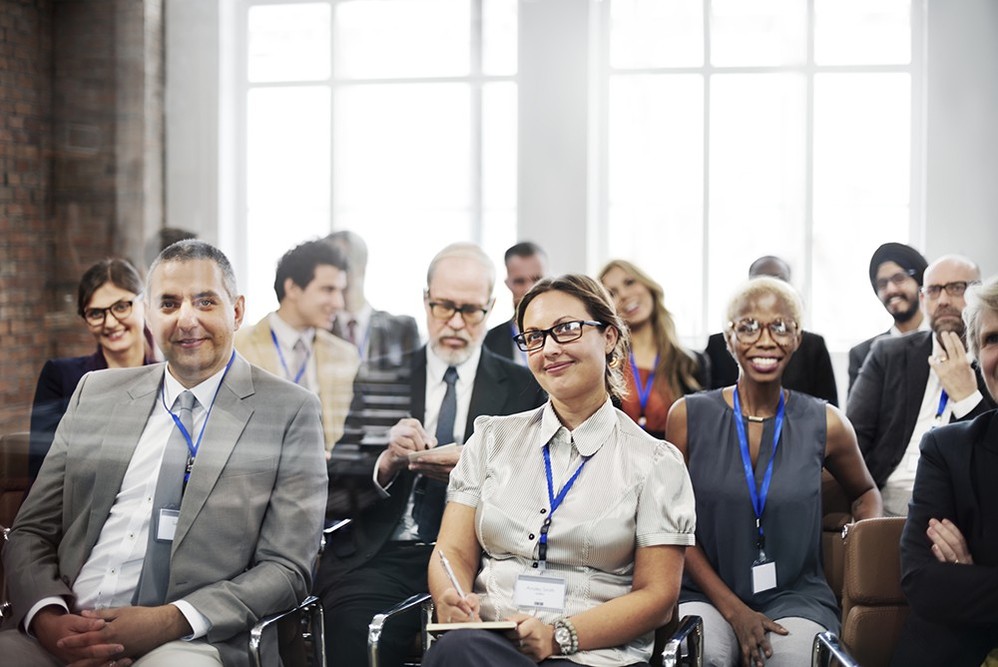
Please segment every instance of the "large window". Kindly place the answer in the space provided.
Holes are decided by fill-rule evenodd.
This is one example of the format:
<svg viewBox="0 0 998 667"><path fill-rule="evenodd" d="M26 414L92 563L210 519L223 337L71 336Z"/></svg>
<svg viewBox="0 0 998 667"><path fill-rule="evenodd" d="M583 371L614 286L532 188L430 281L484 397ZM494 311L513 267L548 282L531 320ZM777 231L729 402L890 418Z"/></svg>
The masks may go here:
<svg viewBox="0 0 998 667"><path fill-rule="evenodd" d="M808 327L827 336L831 348L842 350L876 331L884 312L870 295L866 266L875 247L886 240L910 241L921 231L921 3L901 0L610 0L601 4L602 47L598 80L606 87L598 131L606 158L600 165L601 197L595 222L605 256L631 258L661 281L683 337L694 344L722 326L724 306L731 288L745 278L750 261L769 253L788 259L809 309Z"/></svg>
<svg viewBox="0 0 998 667"><path fill-rule="evenodd" d="M303 240L327 234L331 229L352 229L369 243L368 296L376 307L396 312L418 313L426 266L433 254L447 243L459 240L479 241L496 260L516 240L517 0L329 0L309 2L259 2L243 1L238 12L237 109L243 141L234 142L246 153L238 158L236 225L245 224L238 251L254 270L243 278L253 319L274 306L272 269L282 253Z"/></svg>

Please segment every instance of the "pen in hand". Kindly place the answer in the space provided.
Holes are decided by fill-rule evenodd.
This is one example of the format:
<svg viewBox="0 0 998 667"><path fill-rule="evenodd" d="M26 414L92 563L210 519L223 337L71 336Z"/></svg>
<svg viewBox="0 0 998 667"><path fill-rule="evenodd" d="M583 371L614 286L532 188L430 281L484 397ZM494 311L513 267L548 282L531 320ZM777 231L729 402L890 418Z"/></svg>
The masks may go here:
<svg viewBox="0 0 998 667"><path fill-rule="evenodd" d="M440 562L452 586L455 590L462 600L467 600L467 596L459 583L447 558L442 551L438 551ZM472 611L471 620L475 620L475 616Z"/></svg>

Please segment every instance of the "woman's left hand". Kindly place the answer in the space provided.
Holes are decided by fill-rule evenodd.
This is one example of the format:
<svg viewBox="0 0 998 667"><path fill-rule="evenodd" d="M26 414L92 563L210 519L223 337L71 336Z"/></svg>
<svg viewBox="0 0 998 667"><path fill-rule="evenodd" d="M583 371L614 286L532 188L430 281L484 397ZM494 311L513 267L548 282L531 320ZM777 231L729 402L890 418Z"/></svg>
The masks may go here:
<svg viewBox="0 0 998 667"><path fill-rule="evenodd" d="M517 622L517 629L511 633L513 641L517 641L520 651L536 662L540 662L556 653L556 645L554 639L554 627L545 623L536 617L526 614L518 613L510 616L506 619Z"/></svg>
<svg viewBox="0 0 998 667"><path fill-rule="evenodd" d="M932 543L931 551L940 562L964 565L973 565L973 559L969 552L965 539L958 527L948 519L939 520L931 518L926 533Z"/></svg>

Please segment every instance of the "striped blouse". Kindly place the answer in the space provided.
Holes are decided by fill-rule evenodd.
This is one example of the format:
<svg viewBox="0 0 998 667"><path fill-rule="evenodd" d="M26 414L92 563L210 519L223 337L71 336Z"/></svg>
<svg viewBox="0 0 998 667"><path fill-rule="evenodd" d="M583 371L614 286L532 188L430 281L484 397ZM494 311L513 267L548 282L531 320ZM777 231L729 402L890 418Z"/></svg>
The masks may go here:
<svg viewBox="0 0 998 667"><path fill-rule="evenodd" d="M448 500L476 508L475 531L483 550L481 570L475 581L475 592L482 596L482 619L498 620L516 612L511 599L518 574L537 574L538 540L543 519L552 517L548 537L547 572L566 579L565 613L539 612L538 616L549 624L561 615L572 616L631 591L636 547L694 544L695 515L693 491L681 454L670 444L650 437L608 401L572 433L562 426L550 403L532 411L504 417L478 417L474 432L449 480ZM629 664L650 659L653 636L651 632L619 647L580 652L567 658L577 663L596 666ZM592 456L556 512L550 515L542 447L549 442L555 493L579 466L581 456Z"/></svg>

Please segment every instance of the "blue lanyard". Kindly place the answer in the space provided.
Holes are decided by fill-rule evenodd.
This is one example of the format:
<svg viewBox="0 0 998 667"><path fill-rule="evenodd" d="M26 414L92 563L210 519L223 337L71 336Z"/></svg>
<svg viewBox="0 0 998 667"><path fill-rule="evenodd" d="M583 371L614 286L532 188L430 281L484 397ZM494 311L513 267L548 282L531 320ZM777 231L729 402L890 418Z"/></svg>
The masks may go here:
<svg viewBox="0 0 998 667"><path fill-rule="evenodd" d="M782 388L775 419L774 437L772 451L764 476L761 488L757 488L749 450L749 445L742 414L737 385L736 384L733 394L734 413L744 471L754 512L756 517L756 527L758 531L757 547L760 551L760 556L765 557L764 548L764 536L761 520L765 508L774 468L775 459L784 420L785 404Z"/></svg>
<svg viewBox="0 0 998 667"><path fill-rule="evenodd" d="M235 355L235 351L233 351L223 373L211 402L208 407L207 413L196 443L178 416L171 411L166 405L165 398L165 385L161 392L161 399L164 407L170 415L186 442L189 451L189 455L184 477L184 486L188 482L192 468L205 432L213 407L215 401L225 378L234 361Z"/></svg>
<svg viewBox="0 0 998 667"><path fill-rule="evenodd" d="M575 472L565 483L557 495L554 494L549 444L545 444L543 451L550 510L540 529L539 548L539 569L543 570L546 564L547 544L547 537L553 514L560 505L580 474L590 456L583 456L581 462Z"/></svg>
<svg viewBox="0 0 998 667"><path fill-rule="evenodd" d="M941 393L941 394L936 413L935 418L937 422L941 422L942 418L948 399L948 394L944 388Z"/></svg>
<svg viewBox="0 0 998 667"><path fill-rule="evenodd" d="M293 379L292 379L290 371L288 367L277 338L275 332L271 329L271 337L277 353L286 378L291 379L296 384L298 384L306 369L311 354L311 350L308 351L300 369L298 370Z"/></svg>
<svg viewBox="0 0 998 667"><path fill-rule="evenodd" d="M644 416L659 362L659 355L657 354L652 368L649 372L644 385L640 385L640 376L633 352L630 355L630 364L636 388L637 388L639 401L641 409L642 416Z"/></svg>

